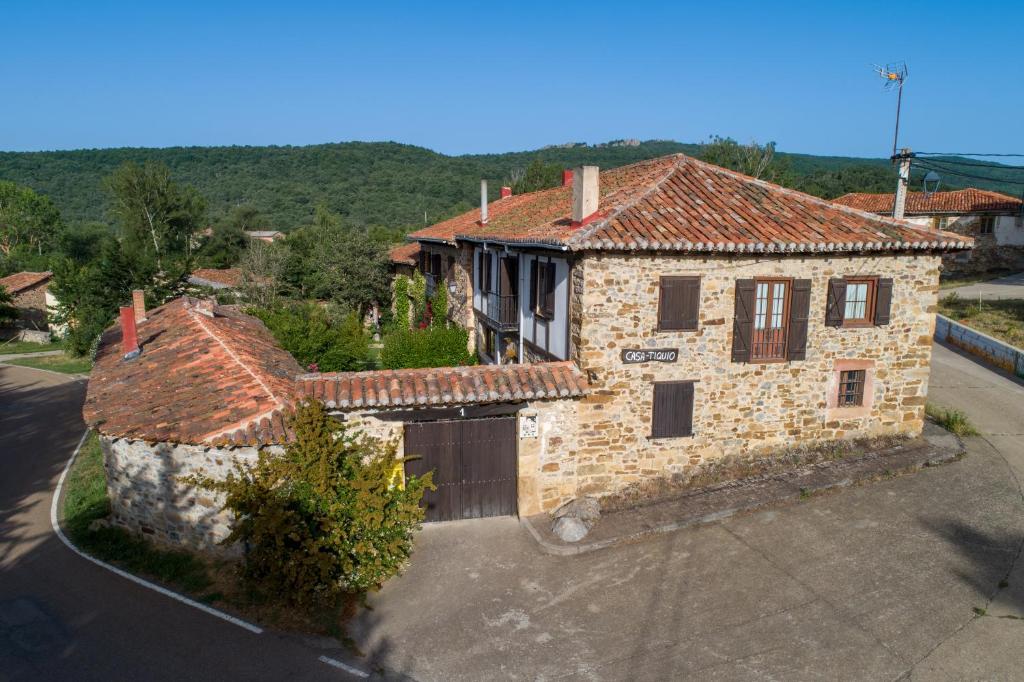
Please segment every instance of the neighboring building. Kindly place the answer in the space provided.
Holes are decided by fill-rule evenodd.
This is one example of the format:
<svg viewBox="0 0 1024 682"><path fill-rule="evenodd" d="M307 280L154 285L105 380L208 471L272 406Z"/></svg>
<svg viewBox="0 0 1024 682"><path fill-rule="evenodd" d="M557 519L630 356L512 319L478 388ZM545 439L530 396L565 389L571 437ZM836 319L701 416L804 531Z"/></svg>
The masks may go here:
<svg viewBox="0 0 1024 682"><path fill-rule="evenodd" d="M935 192L930 194L919 192L907 193L905 216L908 221L934 231L946 230L971 237L974 241L974 248L969 251L961 251L943 258L946 269L962 272L982 272L997 269L1024 269L1024 203L1021 199L990 191L969 188L964 190ZM851 193L835 199L836 203L880 215L893 215L894 194Z"/></svg>
<svg viewBox="0 0 1024 682"><path fill-rule="evenodd" d="M19 316L14 323L14 327L5 331L0 330L0 334L8 338L15 336L24 339L44 343L49 341L51 332L59 334L61 330L50 326L49 317L57 306L57 300L49 291L48 287L52 277L52 272L19 272L0 279L0 284L11 296Z"/></svg>
<svg viewBox="0 0 1024 682"><path fill-rule="evenodd" d="M389 249L389 258L390 268L393 275L400 275L411 276L419 264L420 250L419 244L415 242L409 242Z"/></svg>
<svg viewBox="0 0 1024 682"><path fill-rule="evenodd" d="M420 248L418 265L433 286L448 285L454 320L472 331L483 364L476 367L300 375L292 363L276 362L275 386L265 403L243 408L250 392L203 380L206 370L230 372L216 356L199 365L199 388L165 386L157 367L182 368L194 362L195 350L160 330L184 325L141 323L142 353L178 358L154 361L142 372L110 348L119 333L108 332L91 379L85 416L107 438L184 443L198 448L266 446L262 433L280 434L280 429L239 429L303 398L321 400L334 414L371 434L398 442L410 472L433 470L439 489L428 496L428 520L549 511L580 495L604 495L653 478L677 475L687 477L728 462L852 438L919 433L923 427L941 255L970 249L971 239L847 208L676 154L604 172L592 167L579 168L562 187L497 200L478 210L412 233ZM175 302L190 327L250 328L260 324L214 307L211 319ZM183 471L177 460L152 460L152 445L110 449L115 472L149 460ZM265 329L254 357L278 357ZM120 426L105 420L105 402L118 403ZM157 394L155 415L135 408ZM191 407L190 397L196 389L210 402ZM204 462L205 450L188 450L188 456ZM143 378L109 382L120 375Z"/></svg>
<svg viewBox="0 0 1024 682"><path fill-rule="evenodd" d="M239 268L214 269L208 268L196 269L189 277L188 281L190 284L207 287L217 290L229 290L236 289L241 285L243 277L243 271Z"/></svg>
<svg viewBox="0 0 1024 682"><path fill-rule="evenodd" d="M285 239L286 235L283 232L271 230L262 230L260 231L245 231L245 234L251 239L270 243Z"/></svg>

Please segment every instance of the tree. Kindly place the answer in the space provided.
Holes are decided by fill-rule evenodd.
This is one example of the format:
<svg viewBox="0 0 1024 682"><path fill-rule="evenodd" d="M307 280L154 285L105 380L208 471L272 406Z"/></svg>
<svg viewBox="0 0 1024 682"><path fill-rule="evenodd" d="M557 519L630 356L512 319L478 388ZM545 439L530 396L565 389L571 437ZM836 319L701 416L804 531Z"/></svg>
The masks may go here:
<svg viewBox="0 0 1024 682"><path fill-rule="evenodd" d="M318 371L349 371L365 369L369 346L369 339L358 317L354 312L330 308L314 303L296 303L289 305L278 305L271 308L258 308L249 310L264 323L282 346L302 365Z"/></svg>
<svg viewBox="0 0 1024 682"><path fill-rule="evenodd" d="M706 162L743 173L752 177L783 185L792 185L792 178L789 161L776 156L774 141L763 145L753 142L743 146L733 139L713 136L708 142L701 144L697 156Z"/></svg>
<svg viewBox="0 0 1024 682"><path fill-rule="evenodd" d="M289 422L296 436L281 455L262 449L255 465L240 464L224 481L203 476L187 479L196 486L225 494L224 509L232 511L236 521L225 543L243 543L249 548L245 556L242 576L254 589L306 608L334 604L341 595L376 589L405 566L412 551L413 532L420 527L424 512L419 503L425 490L434 488L431 475L402 477L403 459L398 456L395 443L386 443L359 433L329 416L320 401L301 404Z"/></svg>
<svg viewBox="0 0 1024 682"><path fill-rule="evenodd" d="M183 278L188 272L196 235L199 231L205 215L205 201L193 187L179 185L171 179L169 170L165 164L146 161L143 165L125 161L105 182L112 201L111 211L120 227L124 251L138 266L165 281Z"/></svg>
<svg viewBox="0 0 1024 682"><path fill-rule="evenodd" d="M73 354L79 356L87 355L94 350L96 342L102 332L114 319L119 306L130 299L130 292L139 282L122 250L118 241L109 236L103 242L97 259L83 266L67 258L56 263L50 289L58 302L55 317L56 322L67 327L65 342L66 348Z"/></svg>
<svg viewBox="0 0 1024 682"><path fill-rule="evenodd" d="M16 307L14 306L12 297L5 287L0 286L0 326L8 325L14 322L18 317L18 312Z"/></svg>
<svg viewBox="0 0 1024 682"><path fill-rule="evenodd" d="M241 257L242 282L239 288L244 300L259 308L269 308L275 305L287 256L283 246L273 243L268 243L258 240L250 240Z"/></svg>
<svg viewBox="0 0 1024 682"><path fill-rule="evenodd" d="M197 254L197 261L201 266L214 268L227 268L236 265L242 258L244 252L251 241L240 226L227 222L220 222L213 227L209 236L203 242Z"/></svg>
<svg viewBox="0 0 1024 682"><path fill-rule="evenodd" d="M557 163L546 163L539 159L534 159L521 175L513 170L513 181L512 190L516 195L559 186L562 182L563 166Z"/></svg>
<svg viewBox="0 0 1024 682"><path fill-rule="evenodd" d="M12 182L0 181L0 273L31 267L30 263L37 263L40 267L48 264L44 257L54 250L63 227L59 211L50 199L36 193L31 189L19 186Z"/></svg>

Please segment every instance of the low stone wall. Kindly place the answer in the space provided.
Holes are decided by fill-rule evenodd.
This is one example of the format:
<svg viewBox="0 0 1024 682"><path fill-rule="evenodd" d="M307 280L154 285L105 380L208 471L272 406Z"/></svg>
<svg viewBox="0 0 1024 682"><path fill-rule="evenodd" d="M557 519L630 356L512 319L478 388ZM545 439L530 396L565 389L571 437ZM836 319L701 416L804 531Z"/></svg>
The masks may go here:
<svg viewBox="0 0 1024 682"><path fill-rule="evenodd" d="M182 478L195 474L224 478L239 463L251 463L257 459L256 448L240 448L228 449L166 443L154 443L101 436L100 440L106 474L108 495L111 503L113 524L143 535L159 543L217 553L237 554L240 548L228 548L217 544L228 535L233 518L230 513L221 511L223 496L195 488L182 482Z"/></svg>
<svg viewBox="0 0 1024 682"><path fill-rule="evenodd" d="M981 358L991 365L1015 374L1020 377L1024 377L1024 351L946 317L941 315L937 315L935 334L936 340L955 346Z"/></svg>

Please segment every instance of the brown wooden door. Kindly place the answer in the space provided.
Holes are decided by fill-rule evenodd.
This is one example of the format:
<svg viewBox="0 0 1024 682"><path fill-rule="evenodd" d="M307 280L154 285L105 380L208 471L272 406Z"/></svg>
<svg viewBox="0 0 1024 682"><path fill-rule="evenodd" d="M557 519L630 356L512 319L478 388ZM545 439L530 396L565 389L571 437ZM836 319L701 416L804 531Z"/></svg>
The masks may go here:
<svg viewBox="0 0 1024 682"><path fill-rule="evenodd" d="M517 514L517 482L516 417L497 418L413 423L405 425L405 453L407 457L417 457L405 463L407 474L421 475L432 470L437 490L426 492L422 501L426 509L425 521L432 522Z"/></svg>

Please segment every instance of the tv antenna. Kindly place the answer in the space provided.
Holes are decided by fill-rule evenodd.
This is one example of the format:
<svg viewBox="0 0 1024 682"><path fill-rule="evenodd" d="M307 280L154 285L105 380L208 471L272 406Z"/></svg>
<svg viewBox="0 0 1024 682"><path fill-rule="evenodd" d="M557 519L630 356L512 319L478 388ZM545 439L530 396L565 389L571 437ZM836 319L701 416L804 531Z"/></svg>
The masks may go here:
<svg viewBox="0 0 1024 682"><path fill-rule="evenodd" d="M884 89L889 90L896 89L898 93L897 98L897 105L896 120L892 156L895 157L897 152L900 114L903 85L909 73L906 63L902 62L891 63L884 66L874 65L874 70L885 80Z"/></svg>

